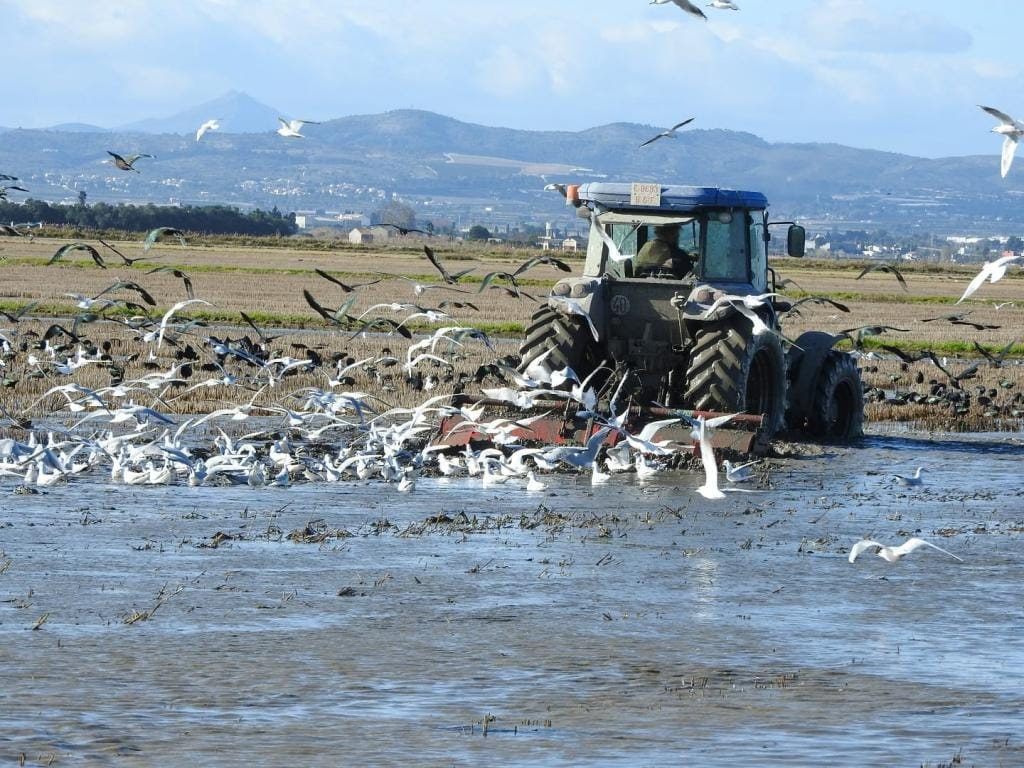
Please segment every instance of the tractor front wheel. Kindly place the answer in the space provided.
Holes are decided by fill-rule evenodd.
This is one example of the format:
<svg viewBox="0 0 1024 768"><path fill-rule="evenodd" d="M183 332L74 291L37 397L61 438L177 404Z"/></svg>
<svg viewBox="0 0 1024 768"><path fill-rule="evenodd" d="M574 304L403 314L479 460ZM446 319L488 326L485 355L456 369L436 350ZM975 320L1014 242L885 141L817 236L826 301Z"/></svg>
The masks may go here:
<svg viewBox="0 0 1024 768"><path fill-rule="evenodd" d="M536 359L550 350L544 361L545 366L550 372L570 367L582 380L599 365L591 332L584 321L578 318L567 316L545 304L535 312L526 330L525 338L520 347L521 364L519 369L523 371Z"/></svg>
<svg viewBox="0 0 1024 768"><path fill-rule="evenodd" d="M782 425L785 413L786 391L785 359L780 339L774 333L752 334L750 322L738 315L719 322L702 325L695 332L687 371L684 401L689 408L696 410L753 414L764 416L755 442L760 451L766 450L769 442Z"/></svg>

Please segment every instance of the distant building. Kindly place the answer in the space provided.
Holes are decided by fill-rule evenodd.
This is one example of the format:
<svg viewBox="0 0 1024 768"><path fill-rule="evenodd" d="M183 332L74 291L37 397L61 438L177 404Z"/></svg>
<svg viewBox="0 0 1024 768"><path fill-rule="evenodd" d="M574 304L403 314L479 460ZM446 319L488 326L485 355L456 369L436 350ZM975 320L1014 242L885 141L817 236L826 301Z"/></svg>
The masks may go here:
<svg viewBox="0 0 1024 768"><path fill-rule="evenodd" d="M372 232L367 229L354 228L349 232L348 239L351 244L371 244L374 240L374 236Z"/></svg>
<svg viewBox="0 0 1024 768"><path fill-rule="evenodd" d="M562 241L561 246L562 250L576 252L578 249L578 242L576 238L567 238Z"/></svg>

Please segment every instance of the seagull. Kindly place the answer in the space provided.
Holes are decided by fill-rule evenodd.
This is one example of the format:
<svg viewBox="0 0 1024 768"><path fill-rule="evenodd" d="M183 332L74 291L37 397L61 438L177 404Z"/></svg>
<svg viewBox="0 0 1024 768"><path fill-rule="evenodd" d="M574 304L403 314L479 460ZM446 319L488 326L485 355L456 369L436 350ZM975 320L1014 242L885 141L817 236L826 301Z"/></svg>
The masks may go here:
<svg viewBox="0 0 1024 768"><path fill-rule="evenodd" d="M896 268L887 264L875 264L864 268L855 279L859 280L871 271L880 271L892 273L895 277L904 291L909 291L906 281L900 271Z"/></svg>
<svg viewBox="0 0 1024 768"><path fill-rule="evenodd" d="M707 20L706 15L696 6L688 0L650 0L650 4L664 4L671 2L678 6L682 10L694 16Z"/></svg>
<svg viewBox="0 0 1024 768"><path fill-rule="evenodd" d="M894 474L893 476L896 482L907 487L920 485L924 482L921 476L924 467L918 467L914 475L909 476Z"/></svg>
<svg viewBox="0 0 1024 768"><path fill-rule="evenodd" d="M725 460L722 465L726 472L726 479L731 483L747 482L753 479L753 473L752 466L760 462L760 460L751 461L734 467L729 460Z"/></svg>
<svg viewBox="0 0 1024 768"><path fill-rule="evenodd" d="M144 153L132 155L125 157L108 150L107 153L114 159L111 161L119 170L140 172L134 167L134 163L141 158L154 158L153 155Z"/></svg>
<svg viewBox="0 0 1024 768"><path fill-rule="evenodd" d="M211 119L203 123L198 129L196 133L196 141L198 142L203 136L207 132L211 130L219 130L221 126L218 119Z"/></svg>
<svg viewBox="0 0 1024 768"><path fill-rule="evenodd" d="M154 229L149 232L144 242L143 249L147 253L156 242L164 237L176 237L183 247L187 247L187 241L185 240L184 233L179 229L172 227L162 226Z"/></svg>
<svg viewBox="0 0 1024 768"><path fill-rule="evenodd" d="M676 138L678 129L692 122L696 118L690 118L677 124L666 130L661 132L639 145L641 147L646 146L662 138ZM698 9L697 11L702 16L704 15Z"/></svg>
<svg viewBox="0 0 1024 768"><path fill-rule="evenodd" d="M725 499L725 494L720 490L718 482L718 470L711 441L712 430L732 419L737 414L728 414L707 420L702 416L697 417L696 424L691 436L699 441L702 463L705 470L705 483L696 490L699 494L708 499Z"/></svg>
<svg viewBox="0 0 1024 768"><path fill-rule="evenodd" d="M300 131L303 125L308 124L320 124L316 121L294 119L290 121L286 121L283 117L279 117L278 119L282 126L277 129L278 134L287 138L305 138Z"/></svg>
<svg viewBox="0 0 1024 768"><path fill-rule="evenodd" d="M991 131L1005 136L1002 149L1001 164L1001 176L1005 178L1013 161L1018 141L1024 133L1024 124L995 108L977 105L983 110L1000 121L1000 125L993 127Z"/></svg>
<svg viewBox="0 0 1024 768"><path fill-rule="evenodd" d="M983 284L986 279L992 284L1004 277L1008 266L1012 262L1022 257L1021 256L1010 254L999 258L992 262L986 262L983 266L982 270L972 279L961 297L956 303L959 304L970 296Z"/></svg>
<svg viewBox="0 0 1024 768"><path fill-rule="evenodd" d="M730 0L713 0L713 2L707 4L707 7L724 10L741 10Z"/></svg>
<svg viewBox="0 0 1024 768"><path fill-rule="evenodd" d="M47 263L47 265L52 265L69 253L79 250L87 252L92 258L95 264L101 268L106 269L105 261L95 247L85 243L79 242L73 242L60 247L54 254Z"/></svg>
<svg viewBox="0 0 1024 768"><path fill-rule="evenodd" d="M550 296L548 301L553 301L562 306L568 314L584 317L595 340L600 341L599 333L588 311L577 301L568 297L558 296Z"/></svg>
<svg viewBox="0 0 1024 768"><path fill-rule="evenodd" d="M911 537L903 544L897 547L885 546L875 541L866 539L859 541L852 546L847 560L852 564L860 554L867 549L874 547L878 548L878 556L890 563L897 561L907 554L924 546L928 546L952 557L959 562L964 562L963 559L921 538Z"/></svg>
<svg viewBox="0 0 1024 768"><path fill-rule="evenodd" d="M159 333L157 337L157 350L161 347L162 341L165 335L168 322L173 315L186 307L197 303L211 306L210 302L200 299L188 299L175 304L166 312L161 321L159 328Z"/></svg>
<svg viewBox="0 0 1024 768"><path fill-rule="evenodd" d="M529 492L537 492L542 491L547 488L548 485L537 479L533 471L529 471L526 476L526 490Z"/></svg>

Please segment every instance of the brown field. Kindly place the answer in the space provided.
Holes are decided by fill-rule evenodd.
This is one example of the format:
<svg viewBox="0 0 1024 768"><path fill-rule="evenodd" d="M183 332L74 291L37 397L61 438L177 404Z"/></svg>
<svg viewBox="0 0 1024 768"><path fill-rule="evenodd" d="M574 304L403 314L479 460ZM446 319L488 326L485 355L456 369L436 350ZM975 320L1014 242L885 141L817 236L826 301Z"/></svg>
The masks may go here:
<svg viewBox="0 0 1024 768"><path fill-rule="evenodd" d="M309 308L301 294L305 287L325 306L335 308L345 299L341 290L312 272L318 267L349 283L369 281L386 272L441 286L439 277L419 250L423 241L357 249L345 244L333 252L308 249L192 244L188 247L157 244L144 262L125 267L115 254L104 253L109 269L98 269L86 254L76 252L52 267L43 265L66 239L5 240L0 251L0 306L9 310L35 300L48 310L45 315L74 315L74 301L64 293L95 295L118 279L137 281L151 292L159 305L150 313L158 319L171 304L186 298L182 282L168 273L145 274L155 266L174 266L190 274L196 295L215 305L193 314L230 327L197 329L192 344L206 360L205 339L208 334L240 336L237 313L243 310L281 332L272 347L283 355L302 359L305 344L328 360L333 356L367 357L387 348L403 361L407 342L399 337L351 338L351 333L333 329ZM954 267L942 272L913 264L904 271L910 291L904 292L891 274L872 273L856 281L857 265L776 259L776 272L800 285L793 295L827 295L850 307L849 314L823 305L803 305L801 316L784 321L790 339L809 329L831 331L881 324L907 329L869 340L912 348L932 347L949 358L948 367L955 373L967 365L954 357L974 358L973 341L993 350L1021 339L1024 326L1024 280L1014 273L996 284L985 284L966 304L953 306L974 272L974 267ZM392 277L362 288L352 314L360 314L376 303L401 302L436 308L443 299L472 302L479 310L457 309L441 325L482 326L499 338L497 354L514 354L520 329L537 305L527 298L516 298L497 288L478 294L479 279L488 272L510 270L538 252L437 242L432 245L451 270L475 267L463 294L439 287L415 296L412 282ZM995 368L985 365L974 380L961 382L966 390L993 390L998 407L971 403L970 411L949 417L949 406L873 404L868 408L869 419L906 419L930 425L993 427L1022 406L1013 398L1021 386L1019 365ZM946 376L928 361L905 366L887 354L882 360L864 361L865 381L874 388L928 392L929 382L946 383ZM0 405L19 411L60 380L35 373L21 360L10 360L3 372ZM406 385L399 365L368 372L357 371L353 388L370 388L407 406L428 396ZM114 354L129 355L144 348L123 324L104 322L83 327L95 343L111 338ZM471 341L459 366L447 382L439 370L437 386L426 394L449 393L459 372L471 372L496 354ZM169 403L172 411L195 412L221 406L225 391L205 387ZM541 265L526 273L523 290L541 298L562 272ZM261 392L260 399L276 400L298 387L326 385L326 377L319 373L291 376L279 392ZM968 321L1001 327L981 330L943 320L922 321L969 309ZM109 383L109 372L93 367L74 379L91 388ZM0 332L43 330L49 322L23 320L17 327L0 317ZM129 259L144 255L138 242L114 242ZM143 355L126 365L125 376L130 379L145 372ZM401 321L409 312L379 308L370 313ZM174 360L169 355L149 365L165 371ZM138 296L122 290L111 297L138 301ZM62 398L56 395L39 407L57 406ZM196 372L196 381L218 374ZM997 310L996 302L1020 302ZM570 261L577 275L581 260ZM913 382L919 369L925 381Z"/></svg>

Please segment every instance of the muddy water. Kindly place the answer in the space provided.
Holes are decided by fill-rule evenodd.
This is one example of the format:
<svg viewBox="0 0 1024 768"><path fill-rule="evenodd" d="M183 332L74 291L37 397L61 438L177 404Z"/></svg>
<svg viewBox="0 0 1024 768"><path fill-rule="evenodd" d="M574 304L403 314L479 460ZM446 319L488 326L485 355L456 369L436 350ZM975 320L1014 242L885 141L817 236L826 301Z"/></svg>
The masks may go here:
<svg viewBox="0 0 1024 768"><path fill-rule="evenodd" d="M17 497L10 479L0 481L0 762L71 765L815 765L936 765L961 754L965 765L1024 765L1024 602L1019 595L1024 576L1024 448L1007 436L878 436L860 446L775 461L769 488L711 503L692 492L702 478L681 471L641 482L628 475L596 489L569 476L548 476L548 491L528 495L517 485L481 488L478 481L421 479L411 496L379 484L298 485L284 489L111 486L95 477ZM918 534L963 557L962 565L934 551L918 551L893 565L869 554L850 565L846 549L865 534L893 544ZM926 466L924 486L896 490L885 473Z"/></svg>

